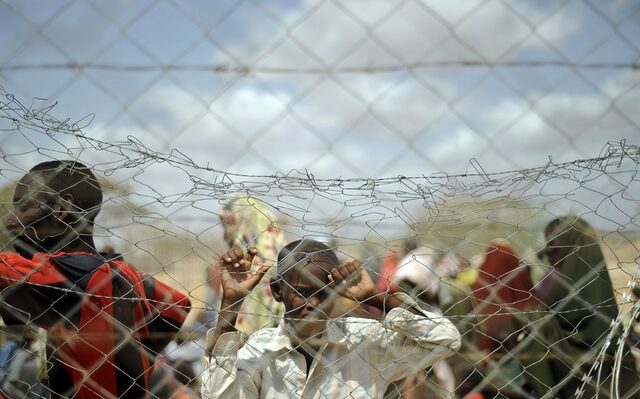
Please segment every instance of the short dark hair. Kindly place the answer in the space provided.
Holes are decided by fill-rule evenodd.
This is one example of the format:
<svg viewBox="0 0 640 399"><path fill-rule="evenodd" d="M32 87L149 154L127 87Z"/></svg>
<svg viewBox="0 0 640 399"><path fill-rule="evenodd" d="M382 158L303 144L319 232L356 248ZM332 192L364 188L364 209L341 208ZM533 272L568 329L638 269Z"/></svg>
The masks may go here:
<svg viewBox="0 0 640 399"><path fill-rule="evenodd" d="M593 228L585 220L577 216L573 215L566 215L568 216L559 217L554 219L548 223L544 230L545 236L550 233L554 233L556 237L551 237L553 238L557 237L572 230L579 232L581 234L585 234Z"/></svg>
<svg viewBox="0 0 640 399"><path fill-rule="evenodd" d="M94 173L86 166L79 162L71 160L58 160L43 162L38 164L29 170L25 177L32 177L35 175L39 175L43 177L43 183L61 197L68 194L72 195L74 199L74 204L83 215L82 218L92 224L100 210L102 202L102 189Z"/></svg>
<svg viewBox="0 0 640 399"><path fill-rule="evenodd" d="M562 218L554 218L554 219L547 223L547 224L544 229L545 235L547 232L551 232L557 228L563 222Z"/></svg>
<svg viewBox="0 0 640 399"><path fill-rule="evenodd" d="M326 262L334 266L338 266L339 262L338 258L334 251L325 244L316 240L304 239L294 241L288 244L279 252L277 260L276 274L281 277L290 270L293 266L306 259L309 263L316 262Z"/></svg>

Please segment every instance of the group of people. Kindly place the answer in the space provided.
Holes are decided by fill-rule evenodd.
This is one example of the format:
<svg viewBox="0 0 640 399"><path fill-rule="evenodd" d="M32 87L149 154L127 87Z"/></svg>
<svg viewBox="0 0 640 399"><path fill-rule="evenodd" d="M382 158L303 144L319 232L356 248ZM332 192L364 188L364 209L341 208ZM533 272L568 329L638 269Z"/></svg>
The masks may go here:
<svg viewBox="0 0 640 399"><path fill-rule="evenodd" d="M419 384L410 380L404 382L404 397L446 397L453 391L457 397L479 398L500 397L513 398L640 397L640 369L636 367L631 351L637 340L622 340L623 328L613 286L596 231L584 220L573 215L553 219L544 230L545 245L537 257L549 266L540 278L534 279L530 266L519 258L512 244L507 239L496 239L488 242L478 268L471 268L463 258L451 253L440 254L440 249L424 246L414 249L410 244L404 246L410 251L398 261L394 254L385 257L378 284L392 291L412 292L421 301L449 318L462 334L462 350L447 361L450 367L442 366L439 373L435 366L431 374L438 387L453 387L440 396L429 384L429 375Z"/></svg>
<svg viewBox="0 0 640 399"><path fill-rule="evenodd" d="M640 397L640 379L623 340L613 288L595 231L579 217L564 217L553 220L545 230L546 247L542 253L552 267L536 284L506 240L491 241L473 281L462 279L461 258L453 254L442 256L426 246L413 249L401 260L385 266L376 280L358 260L340 259L336 251L324 243L307 238L286 243L269 210L252 197L242 197L225 206L221 213L228 250L221 254L207 276L217 300L207 320L211 327L206 336L200 387L202 398L251 398L514 397L519 398ZM121 257L96 250L92 229L102 203L102 190L92 170L75 161L50 161L36 165L16 184L14 208L4 222L16 251L0 253L1 314L6 325L38 326L47 330L46 378L22 388L23 397L62 398L122 398L183 397L178 389L160 394L154 387L155 381L164 378L161 355L180 331L192 306L188 296L133 267ZM353 303L353 314L337 310L344 303ZM0 386L0 397L15 397Z"/></svg>

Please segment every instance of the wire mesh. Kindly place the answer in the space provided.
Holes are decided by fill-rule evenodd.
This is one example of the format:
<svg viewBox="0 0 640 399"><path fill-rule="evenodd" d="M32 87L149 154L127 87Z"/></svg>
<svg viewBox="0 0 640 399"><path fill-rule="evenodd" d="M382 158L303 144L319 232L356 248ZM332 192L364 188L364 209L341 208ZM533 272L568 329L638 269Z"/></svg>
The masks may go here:
<svg viewBox="0 0 640 399"><path fill-rule="evenodd" d="M132 397L140 385L149 397L229 397L233 394L275 397L638 397L638 370L631 353L638 352L638 178L640 120L636 110L640 92L638 2L366 1L311 0L300 2L227 1L211 2L144 1L111 3L71 0L37 5L20 1L2 1L0 16L12 38L0 44L0 138L3 216L3 316L5 323L43 326L36 339L30 330L7 326L0 362L0 389L8 397L49 397L56 356L75 383L61 397ZM26 224L15 191L34 164L54 160L73 160L88 166L96 175L104 198L92 232L91 252L102 251L115 278L125 263L141 273L120 296L89 291L79 281L53 288L29 274L16 279L15 251L57 252L38 239L50 217L64 215L63 202L35 201L42 218ZM94 350L93 370L69 346L101 348L73 319L85 301L119 307L126 299L149 307L148 315L128 322L94 308L96 319L116 326L108 336L118 344L109 351ZM232 246L257 247L257 258L275 265L241 304L224 302L221 287L232 288L221 257ZM310 261L299 277L316 288L309 293L279 272L281 248L295 240L318 240L342 263L357 260L361 265L342 276L330 261ZM309 317L329 320L329 331L301 338L290 303L273 300L273 287L310 302L319 295L336 306L330 311L317 304ZM84 210L73 208L62 242L69 245L86 227ZM226 335L227 348L214 349L217 322L218 314L226 316L242 335ZM133 376L121 350L142 355L145 370ZM111 385L96 374L107 365L130 382ZM277 339L290 340L278 361L267 348ZM370 283L369 297L336 288ZM156 348L146 347L145 334L170 337ZM152 321L169 318L177 325L162 333ZM309 274L315 266L343 284ZM45 286L48 308L33 308ZM77 298L72 310L59 311L66 297ZM146 281L168 288L161 292L143 290ZM31 369L15 377L15 358ZM351 344L345 353L327 337ZM37 238L26 243L23 236L32 230ZM187 296L191 306L185 306L174 294ZM242 337L234 353L231 337ZM451 325L461 334L459 349ZM185 314L167 316L177 306Z"/></svg>

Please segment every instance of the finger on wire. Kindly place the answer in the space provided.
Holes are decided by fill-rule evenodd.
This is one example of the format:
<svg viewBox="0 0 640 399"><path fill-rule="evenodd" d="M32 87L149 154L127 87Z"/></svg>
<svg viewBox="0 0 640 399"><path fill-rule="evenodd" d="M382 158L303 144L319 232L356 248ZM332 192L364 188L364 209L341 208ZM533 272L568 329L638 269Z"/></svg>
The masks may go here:
<svg viewBox="0 0 640 399"><path fill-rule="evenodd" d="M233 262L232 254L230 250L225 252L221 255L221 260L223 264L224 266Z"/></svg>
<svg viewBox="0 0 640 399"><path fill-rule="evenodd" d="M269 270L272 266L271 262L262 266L247 280L249 280L251 285L257 285L264 276Z"/></svg>
<svg viewBox="0 0 640 399"><path fill-rule="evenodd" d="M257 271L254 273L257 275L261 275L261 276L267 273L273 265L272 263L264 263L266 264L261 264L261 265Z"/></svg>
<svg viewBox="0 0 640 399"><path fill-rule="evenodd" d="M345 268L348 270L351 275L358 273L359 274L361 268L361 264L359 260L354 260L345 264Z"/></svg>
<svg viewBox="0 0 640 399"><path fill-rule="evenodd" d="M331 269L330 274L332 277L332 281L334 282L334 286L341 283L343 280L343 278L340 272L339 271L339 267Z"/></svg>
<svg viewBox="0 0 640 399"><path fill-rule="evenodd" d="M252 263L254 259L258 252L256 247L250 247L246 252L245 258L248 262L250 264Z"/></svg>
<svg viewBox="0 0 640 399"><path fill-rule="evenodd" d="M341 280L344 281L348 281L351 274L348 268L347 269L347 264L343 264L337 268L338 272L341 276Z"/></svg>
<svg viewBox="0 0 640 399"><path fill-rule="evenodd" d="M330 273L326 276L328 277L329 285L331 288L335 288L336 284L336 283L331 273Z"/></svg>
<svg viewBox="0 0 640 399"><path fill-rule="evenodd" d="M220 273L221 283L223 286L228 282L233 280L233 278L229 269L229 265L230 264L226 263L220 267Z"/></svg>

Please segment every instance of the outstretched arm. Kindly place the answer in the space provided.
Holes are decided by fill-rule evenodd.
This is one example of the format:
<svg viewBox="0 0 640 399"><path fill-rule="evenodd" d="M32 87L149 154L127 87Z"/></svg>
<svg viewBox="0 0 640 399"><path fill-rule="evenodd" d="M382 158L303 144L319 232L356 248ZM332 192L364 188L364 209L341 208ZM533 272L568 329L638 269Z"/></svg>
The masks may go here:
<svg viewBox="0 0 640 399"><path fill-rule="evenodd" d="M380 370L385 379L393 381L403 378L427 367L431 366L460 348L460 334L452 323L443 316L421 309L411 297L403 293L389 294L376 288L368 274L358 261L351 261L333 269L329 278L337 293L361 303L366 303L382 310L385 315L381 323L358 323L348 324L348 328L357 336L366 337L366 344L377 349L370 351L374 354L369 360L371 364L375 364ZM394 363L394 367L387 366Z"/></svg>
<svg viewBox="0 0 640 399"><path fill-rule="evenodd" d="M149 300L149 304L158 314L149 321L149 326L153 333L152 338L155 348L158 354L173 340L182 326L191 308L191 302L187 296L164 283L145 273L141 273L141 277L145 294Z"/></svg>

